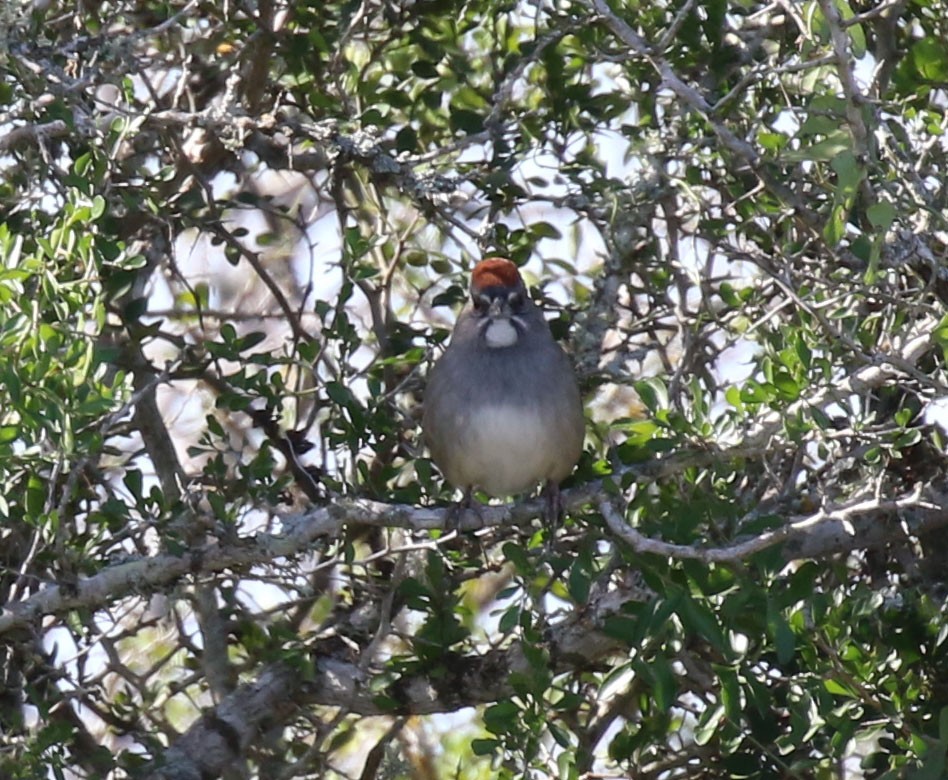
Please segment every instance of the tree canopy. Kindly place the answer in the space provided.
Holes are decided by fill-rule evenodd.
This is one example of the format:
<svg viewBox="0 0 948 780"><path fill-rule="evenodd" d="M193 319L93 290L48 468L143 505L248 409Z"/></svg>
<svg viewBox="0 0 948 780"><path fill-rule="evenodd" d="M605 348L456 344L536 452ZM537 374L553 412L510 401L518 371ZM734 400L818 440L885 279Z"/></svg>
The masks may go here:
<svg viewBox="0 0 948 780"><path fill-rule="evenodd" d="M948 769L948 490L945 430L948 425L948 141L948 5L942 0L708 0L468 0L229 0L33 0L0 8L0 778L740 778L941 778ZM564 487L565 518L556 526L542 522L541 501L528 495L463 513L424 450L419 429L426 374L446 343L474 262L492 254L514 259L576 367L588 413L585 454Z"/></svg>

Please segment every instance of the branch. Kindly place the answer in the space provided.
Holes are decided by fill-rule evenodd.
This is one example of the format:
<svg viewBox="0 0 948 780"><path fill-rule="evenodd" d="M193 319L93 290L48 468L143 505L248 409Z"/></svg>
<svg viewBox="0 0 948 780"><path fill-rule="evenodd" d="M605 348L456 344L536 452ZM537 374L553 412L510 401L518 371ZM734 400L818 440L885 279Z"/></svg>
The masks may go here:
<svg viewBox="0 0 948 780"><path fill-rule="evenodd" d="M415 173L415 167L427 164L431 152L415 157L403 155L395 156L380 143L377 136L365 129L343 134L335 120L308 122L277 118L269 114L257 117L222 114L210 108L200 112L165 110L153 112L144 116L144 126L185 129L198 127L213 131L227 144L243 147L254 153L271 168L308 172L327 170L333 158L355 162L364 167L379 184L393 184L399 191L415 199L431 202L439 196L451 195L457 191L461 179L440 175ZM305 144L315 145L317 151L304 151L301 147ZM130 117L139 117L135 113L127 112Z"/></svg>
<svg viewBox="0 0 948 780"><path fill-rule="evenodd" d="M854 152L862 165L868 164L872 157L872 136L863 117L863 106L867 105L868 101L859 88L854 74L854 61L849 51L849 38L843 28L843 22L835 0L818 0L830 31L837 72L845 99L845 111L847 120L853 139ZM864 207L868 207L877 202L874 188L870 184L867 177L863 175L859 187L860 193L865 200Z"/></svg>
<svg viewBox="0 0 948 780"><path fill-rule="evenodd" d="M399 527L417 531L442 530L451 522L451 509L415 507L364 500L343 500L283 519L282 532L258 535L229 544L214 542L181 555L161 555L122 562L69 586L51 585L29 597L6 604L0 614L0 635L48 615L60 615L77 608L93 609L128 594L152 592L185 577L247 567L305 553L321 537L336 537L347 523L381 527ZM647 539L623 523L615 523L615 510L600 507L614 533L639 549L669 556L721 562L739 560L759 550L790 540L796 545L786 551L791 558L818 557L878 544L894 535L890 524L860 524L856 532L847 526L850 516L875 518L912 505L894 502L835 507L808 518L791 519L785 528L716 552ZM904 336L900 346L835 384L756 425L740 446L681 452L625 467L612 478L649 482L668 477L693 466L705 466L735 458L759 458L773 451L771 442L784 417L803 405L822 406L850 394L863 394L911 369L931 347L930 323L921 320ZM541 502L536 500L500 506L488 506L461 516L458 529L467 530L528 523L541 514ZM593 482L564 492L566 511L579 511L593 503L600 504L605 485L601 482ZM921 530L944 526L946 517L937 496L928 498L935 507L918 501ZM657 547L641 546L652 541Z"/></svg>
<svg viewBox="0 0 948 780"><path fill-rule="evenodd" d="M611 531L638 552L678 559L698 560L707 564L736 564L757 553L782 543L788 543L784 553L786 560L820 557L848 551L858 547L873 547L905 534L918 534L948 525L948 494L937 493L924 499L919 489L896 499L886 500L875 498L842 503L822 509L809 516L793 518L780 528L729 546L710 548L669 543L646 537L626 522L611 500L601 500L598 505ZM894 517L904 520L904 528L887 521Z"/></svg>
<svg viewBox="0 0 948 780"><path fill-rule="evenodd" d="M0 139L0 153L6 152L17 146L25 144L39 144L47 139L63 137L69 134L70 130L66 122L62 120L56 120L43 124L32 124L15 127Z"/></svg>
<svg viewBox="0 0 948 780"><path fill-rule="evenodd" d="M924 317L915 322L901 338L893 339L897 342L887 354L880 351L867 354L847 336L844 340L852 345L854 355L865 360L868 364L832 384L819 389L813 394L792 403L785 410L765 414L745 436L742 444L752 450L763 448L781 429L786 419L812 408L824 408L833 403L854 395L861 396L894 380L909 376L925 384L931 383L931 379L917 369L917 364L932 348L931 333L937 322L933 317ZM824 317L797 299L800 304L823 323ZM832 328L830 334L839 336L842 341L844 336ZM783 283L784 290L792 293L790 286Z"/></svg>
<svg viewBox="0 0 948 780"><path fill-rule="evenodd" d="M267 563L277 558L297 556L311 550L317 539L338 537L345 525L352 523L371 526L408 528L420 531L446 528L453 521L454 507L424 508L365 500L338 501L334 504L315 508L301 514L283 518L283 531L274 533L261 533L228 544L212 542L182 554L164 554L128 560L107 567L99 573L69 585L49 585L28 598L5 604L0 612L0 635L49 615L59 615L78 608L92 609L130 594L147 594L191 575L205 575ZM540 516L542 501L534 500L525 503L485 507L464 514L459 523L461 531L521 523ZM577 491L576 498L588 501L586 491Z"/></svg>
<svg viewBox="0 0 948 780"><path fill-rule="evenodd" d="M148 594L187 577L245 568L307 553L320 538L337 538L347 524L377 527L397 527L421 532L456 527L462 531L527 524L543 514L543 501L538 499L465 511L456 522L454 507L420 507L357 499L337 499L335 503L282 518L283 530L273 533L261 533L229 543L213 542L180 555L164 554L129 560L109 566L97 574L69 585L50 585L21 601L7 603L0 612L0 636L46 616L62 615L74 609L93 609L130 594ZM948 499L938 494L913 503L907 498L873 504L841 505L806 518L791 519L786 530L765 533L734 548L719 548L718 552L647 539L624 523L609 503L603 508L602 495L614 493L613 482L630 477L643 484L674 475L688 468L711 465L729 459L762 457L770 451L742 446L725 449L706 449L682 452L623 468L608 481L595 481L563 492L566 512L579 512L591 504L598 505L614 533L638 549L672 557L722 562L739 559L786 540L796 545L788 555L793 558L819 557L878 544L896 535L891 526L875 528L861 524L856 532L840 533L851 517L872 518L910 507L920 513L919 531L948 525Z"/></svg>
<svg viewBox="0 0 948 780"><path fill-rule="evenodd" d="M606 0L585 0L586 4L592 8L616 38L649 63L661 77L663 86L670 90L684 106L702 116L725 148L748 166L762 183L783 202L791 206L811 230L819 234L822 229L821 219L806 203L803 199L779 178L771 173L761 163L760 156L752 144L740 137L725 124L714 117L714 109L697 89L682 80L667 59L663 58L626 22L613 11Z"/></svg>
<svg viewBox="0 0 948 780"><path fill-rule="evenodd" d="M454 522L452 509L418 507L365 500L341 500L283 519L283 529L275 533L262 533L230 543L213 542L183 554L165 554L119 562L73 585L51 585L28 597L7 603L0 613L0 635L46 616L61 615L78 608L95 609L118 598L135 593L149 593L187 577L217 573L304 554L322 537L336 538L348 523L379 527L399 527L416 531L443 530ZM918 531L941 527L948 521L948 502L938 494L926 498L909 496L889 502L872 501L821 510L809 518L791 518L785 527L726 548L697 548L648 539L624 523L614 508L601 500L607 486L598 480L563 492L567 511L576 512L596 503L615 534L639 550L668 556L719 562L735 561L782 542L792 542L785 554L790 558L818 557L879 544L902 533L888 524L863 521L910 509L919 513L913 527ZM772 438L783 417L774 416L751 430L741 445L729 448L707 448L679 452L622 468L611 480L627 479L647 483L681 473L684 469L711 465L731 459L757 459L772 453ZM897 348L830 387L786 410L783 415L795 413L796 405L821 406L852 393L863 394L908 370L931 348L930 323L921 320L905 336ZM463 531L528 523L541 515L542 501L533 500L500 506L486 506L463 514L456 527ZM854 518L863 522L850 526Z"/></svg>
<svg viewBox="0 0 948 780"><path fill-rule="evenodd" d="M327 640L314 651L310 669L279 661L265 668L255 681L243 685L192 725L173 746L144 771L147 780L183 780L218 776L225 767L238 765L265 725L268 730L292 717L302 708L316 705L338 707L347 712L362 715L419 715L448 712L497 701L515 695L510 677L533 671L521 642L479 654L448 654L430 669L403 676L383 690L372 685L373 674L352 657L351 647ZM606 621L621 610L623 604L645 597L631 577L548 630L544 643L554 674L591 667L624 648L624 644L602 632Z"/></svg>
<svg viewBox="0 0 948 780"><path fill-rule="evenodd" d="M655 55L647 41L635 32L630 25L614 13L605 0L587 0L587 2L605 22L614 35L635 53L649 62L662 78L664 86L668 88L691 109L701 114L711 125L716 134L729 150L756 170L758 163L758 155L753 146L739 137L725 125L711 119L712 108L697 89L685 83L673 69L667 60Z"/></svg>

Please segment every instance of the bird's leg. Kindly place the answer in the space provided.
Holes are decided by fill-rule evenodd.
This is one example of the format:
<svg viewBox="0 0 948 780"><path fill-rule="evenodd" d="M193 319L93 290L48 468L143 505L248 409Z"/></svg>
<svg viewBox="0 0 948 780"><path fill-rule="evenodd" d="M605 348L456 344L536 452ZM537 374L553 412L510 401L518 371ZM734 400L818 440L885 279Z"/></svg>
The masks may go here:
<svg viewBox="0 0 948 780"><path fill-rule="evenodd" d="M555 535L555 532L560 525L564 515L565 508L561 492L560 493L559 483L553 480L548 480L543 491L546 500L546 504L543 515L543 519L552 530L551 535Z"/></svg>

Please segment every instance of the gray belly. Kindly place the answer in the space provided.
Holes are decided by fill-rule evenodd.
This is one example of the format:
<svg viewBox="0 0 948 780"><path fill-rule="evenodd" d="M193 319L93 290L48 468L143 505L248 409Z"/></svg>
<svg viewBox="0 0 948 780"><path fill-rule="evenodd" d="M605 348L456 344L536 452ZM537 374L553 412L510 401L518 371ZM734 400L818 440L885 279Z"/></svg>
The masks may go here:
<svg viewBox="0 0 948 780"><path fill-rule="evenodd" d="M452 484L461 486L476 485L492 496L508 496L532 490L536 485L549 479L561 480L572 467L574 457L570 453L577 447L571 442L563 441L562 430L556 420L544 419L535 409L510 406L490 406L479 409L476 417L464 416L455 420L457 444L444 464L445 475Z"/></svg>

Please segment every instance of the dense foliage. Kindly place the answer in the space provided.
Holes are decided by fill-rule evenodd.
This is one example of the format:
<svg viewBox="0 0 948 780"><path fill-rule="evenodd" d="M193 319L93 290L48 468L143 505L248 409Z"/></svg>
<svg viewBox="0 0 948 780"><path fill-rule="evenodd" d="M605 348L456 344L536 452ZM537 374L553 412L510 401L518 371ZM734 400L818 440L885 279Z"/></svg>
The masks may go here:
<svg viewBox="0 0 948 780"><path fill-rule="evenodd" d="M385 0L298 3L291 0L39 0L0 8L0 777L637 778L941 778L948 749L948 492L944 428L948 411L948 186L945 106L948 102L948 4L940 0L862 2ZM589 414L586 453L565 488L567 515L557 528L541 524L540 502L528 497L459 516L418 435L425 375L449 334L473 262L491 253L515 259L577 366Z"/></svg>

